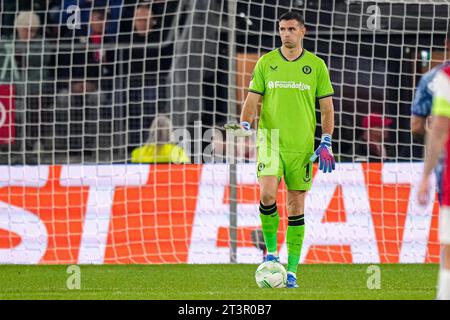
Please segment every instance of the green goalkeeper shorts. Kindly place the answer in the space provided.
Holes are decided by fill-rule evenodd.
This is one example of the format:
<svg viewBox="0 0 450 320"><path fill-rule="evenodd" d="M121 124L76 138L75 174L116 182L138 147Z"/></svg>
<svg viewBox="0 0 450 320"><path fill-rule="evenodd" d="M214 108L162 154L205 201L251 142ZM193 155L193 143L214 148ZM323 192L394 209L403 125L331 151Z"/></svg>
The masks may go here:
<svg viewBox="0 0 450 320"><path fill-rule="evenodd" d="M257 172L257 177L266 176L277 176L279 181L283 176L288 190L298 190L307 191L311 189L312 183L312 162L309 160L313 153L300 153L276 152L271 150L263 152L264 148L258 147Z"/></svg>

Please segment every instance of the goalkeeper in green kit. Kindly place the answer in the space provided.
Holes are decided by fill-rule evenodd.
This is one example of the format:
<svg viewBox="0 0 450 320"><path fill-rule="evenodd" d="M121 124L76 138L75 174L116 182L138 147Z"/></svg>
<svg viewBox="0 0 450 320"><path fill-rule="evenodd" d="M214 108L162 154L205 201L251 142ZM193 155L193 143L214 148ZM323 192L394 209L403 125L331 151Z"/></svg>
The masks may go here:
<svg viewBox="0 0 450 320"><path fill-rule="evenodd" d="M302 40L306 31L302 15L295 12L288 12L279 17L279 30L282 46L262 56L256 64L249 87L249 91L243 107L239 124L226 124L225 128L233 131L235 135L242 136L251 135L251 125L256 117L259 100L262 96L262 105L257 134L258 159L257 164L257 175L260 188L260 215L264 239L267 249L266 261L279 261L277 250L277 234L279 222L276 200L279 183L283 176L287 187L287 200L288 222L286 241L288 254L287 279L287 288L298 288L296 272L300 259L305 230L304 211L306 193L312 187L312 163L319 157L319 171L332 172L335 168L335 160L331 148L334 125L334 110L332 96L334 92L326 65L323 60L302 47ZM314 151L314 137L316 125L315 107L317 99L319 101L322 124L322 139L319 147Z"/></svg>

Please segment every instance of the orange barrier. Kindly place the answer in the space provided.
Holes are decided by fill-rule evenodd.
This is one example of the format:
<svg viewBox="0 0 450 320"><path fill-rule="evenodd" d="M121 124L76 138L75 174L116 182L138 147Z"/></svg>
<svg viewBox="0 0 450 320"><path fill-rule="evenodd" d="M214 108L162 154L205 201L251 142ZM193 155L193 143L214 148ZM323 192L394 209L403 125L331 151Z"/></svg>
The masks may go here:
<svg viewBox="0 0 450 320"><path fill-rule="evenodd" d="M45 264L106 263L220 263L229 261L229 238L228 209L230 198L227 165L118 165L114 166L70 166L0 167L0 263L41 263ZM422 209L415 204L413 193L414 177L418 174L420 164L343 164L331 175L325 175L314 170L314 184L306 205L307 235L302 257L302 263L401 263L406 262L435 263L439 262L439 246L437 237L438 215L438 202ZM251 263L261 262L261 254L251 241L251 232L260 227L258 212L259 194L253 164L240 165L238 192L238 262ZM279 231L280 255L285 253L284 239L286 226L285 187L282 183L277 202L281 219ZM410 183L404 183L404 172L410 175Z"/></svg>

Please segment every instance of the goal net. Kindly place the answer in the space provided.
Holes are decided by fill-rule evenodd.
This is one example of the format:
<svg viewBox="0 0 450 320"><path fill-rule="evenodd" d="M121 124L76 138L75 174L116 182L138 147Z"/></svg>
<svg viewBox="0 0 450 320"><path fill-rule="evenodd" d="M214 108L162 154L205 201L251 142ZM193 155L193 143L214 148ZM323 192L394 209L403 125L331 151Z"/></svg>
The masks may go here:
<svg viewBox="0 0 450 320"><path fill-rule="evenodd" d="M410 130L411 106L418 82L424 73L445 60L445 39L450 8L448 1L349 1L261 0L257 1L193 0L107 0L27 1L13 0L0 3L0 263L259 263L265 250L260 229L255 137L234 139L221 129L226 122L238 120L254 66L260 56L281 45L277 31L277 18L284 12L295 9L305 16L307 32L302 46L326 61L334 88L335 126L333 148L337 161L337 171L324 175L314 167L312 188L305 203L306 234L300 263L436 263L439 259L437 201L421 208L416 201L416 185L422 169L423 139L413 139ZM277 200L281 220L278 237L281 261L286 262L285 234L287 223L286 186L281 182ZM320 113L318 108L316 142L321 139Z"/></svg>

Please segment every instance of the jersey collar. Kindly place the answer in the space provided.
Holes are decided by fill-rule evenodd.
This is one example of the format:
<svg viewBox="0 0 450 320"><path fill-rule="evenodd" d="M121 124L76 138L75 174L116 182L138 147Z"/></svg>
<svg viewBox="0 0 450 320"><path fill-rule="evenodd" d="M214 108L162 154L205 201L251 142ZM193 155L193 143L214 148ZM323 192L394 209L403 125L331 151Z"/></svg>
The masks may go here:
<svg viewBox="0 0 450 320"><path fill-rule="evenodd" d="M293 60L288 60L282 53L281 48L278 48L278 51L281 56L285 61L292 62L298 61L300 59L304 56L306 50L307 49L303 48L302 52L298 57Z"/></svg>

